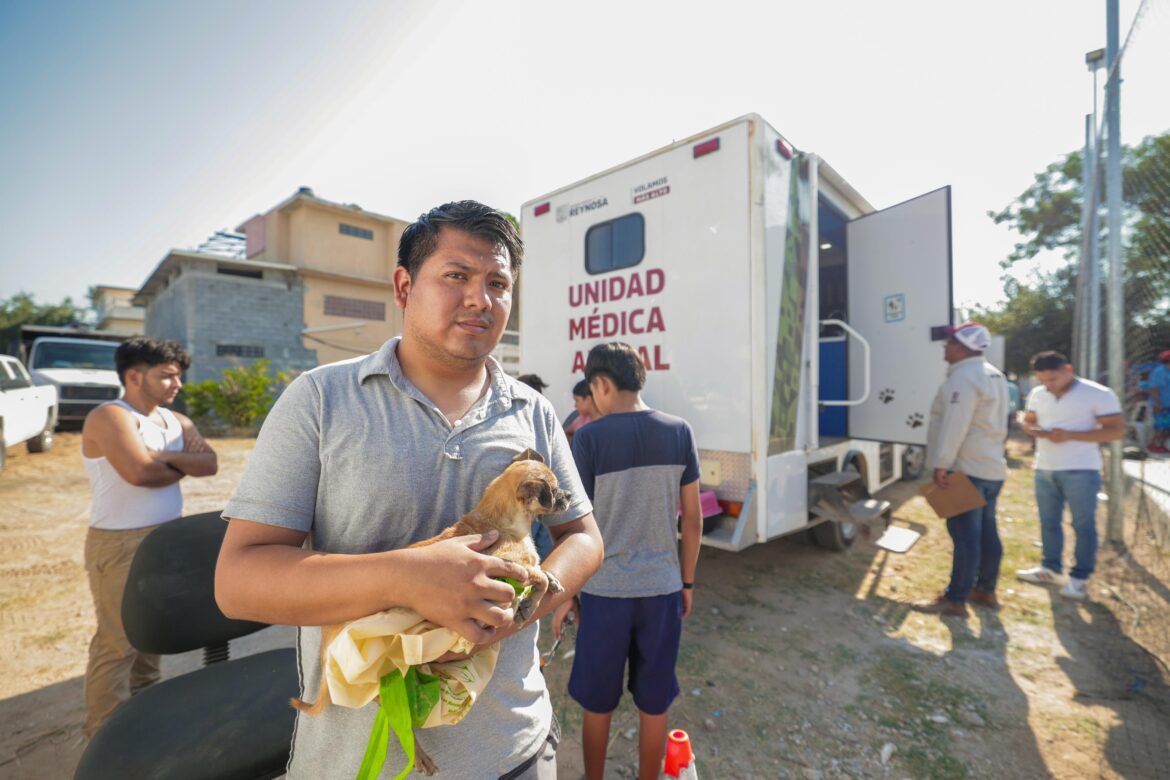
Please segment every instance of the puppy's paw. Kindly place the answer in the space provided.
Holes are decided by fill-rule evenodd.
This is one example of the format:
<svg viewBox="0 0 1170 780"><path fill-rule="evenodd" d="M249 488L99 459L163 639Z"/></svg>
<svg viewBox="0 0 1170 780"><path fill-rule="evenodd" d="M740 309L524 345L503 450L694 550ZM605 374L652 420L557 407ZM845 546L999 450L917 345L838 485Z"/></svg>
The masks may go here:
<svg viewBox="0 0 1170 780"><path fill-rule="evenodd" d="M533 598L531 594L518 600L514 608L514 623L518 625L524 624L530 619L539 603L538 599Z"/></svg>
<svg viewBox="0 0 1170 780"><path fill-rule="evenodd" d="M550 571L544 570L544 573L548 581L548 592L553 593L560 593L565 590L562 584L560 583L558 578Z"/></svg>
<svg viewBox="0 0 1170 780"><path fill-rule="evenodd" d="M415 771L428 777L437 775L439 770L436 764L422 748L416 738L415 747Z"/></svg>

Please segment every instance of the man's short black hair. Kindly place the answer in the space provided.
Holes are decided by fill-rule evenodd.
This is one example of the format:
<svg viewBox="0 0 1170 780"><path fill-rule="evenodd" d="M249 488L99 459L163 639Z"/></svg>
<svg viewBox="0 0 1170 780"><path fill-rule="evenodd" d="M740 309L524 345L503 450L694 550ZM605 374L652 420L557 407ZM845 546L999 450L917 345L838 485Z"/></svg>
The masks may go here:
<svg viewBox="0 0 1170 780"><path fill-rule="evenodd" d="M523 374L516 377L517 381L527 385L537 391L543 393L543 390L549 386L546 382L544 382L538 374Z"/></svg>
<svg viewBox="0 0 1170 780"><path fill-rule="evenodd" d="M587 380L582 379L575 384L572 390L572 394L577 397L586 398L591 397L592 393L591 389Z"/></svg>
<svg viewBox="0 0 1170 780"><path fill-rule="evenodd" d="M646 373L644 365L636 350L631 346L623 342L609 342L593 347L588 356L585 369L586 381L591 382L596 376L607 376L619 390L638 392L645 386Z"/></svg>
<svg viewBox="0 0 1170 780"><path fill-rule="evenodd" d="M120 344L115 351L115 366L120 382L125 386L125 374L128 369L142 366L151 367L164 364L175 363L184 371L190 367L191 359L183 346L175 341L136 337Z"/></svg>
<svg viewBox="0 0 1170 780"><path fill-rule="evenodd" d="M1050 350L1037 353L1031 360L1032 370L1037 372L1042 371L1059 370L1070 364L1068 357L1062 353Z"/></svg>
<svg viewBox="0 0 1170 780"><path fill-rule="evenodd" d="M512 220L504 213L473 200L464 200L443 204L423 214L403 232L399 242L398 255L398 265L405 268L413 281L425 259L435 252L441 227L447 227L459 230L507 251L514 281L518 277L523 258L523 243Z"/></svg>

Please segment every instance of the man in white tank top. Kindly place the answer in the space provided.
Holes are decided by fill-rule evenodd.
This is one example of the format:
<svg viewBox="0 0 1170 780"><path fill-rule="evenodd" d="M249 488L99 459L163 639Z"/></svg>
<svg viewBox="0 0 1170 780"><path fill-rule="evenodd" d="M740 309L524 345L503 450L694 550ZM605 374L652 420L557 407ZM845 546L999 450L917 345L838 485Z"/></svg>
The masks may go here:
<svg viewBox="0 0 1170 780"><path fill-rule="evenodd" d="M119 345L115 357L117 371L125 390L123 399L103 405L87 415L82 432L82 454L93 496L85 550L85 563L94 600L97 626L90 648L85 683L86 710L85 735L90 738L121 702L159 679L159 656L136 652L126 638L121 619L121 604L131 562L140 542L156 526L182 516L181 478L215 475L217 468L217 457L189 419L162 406L173 402L181 387L181 372L190 366L190 358L179 343L136 338Z"/></svg>

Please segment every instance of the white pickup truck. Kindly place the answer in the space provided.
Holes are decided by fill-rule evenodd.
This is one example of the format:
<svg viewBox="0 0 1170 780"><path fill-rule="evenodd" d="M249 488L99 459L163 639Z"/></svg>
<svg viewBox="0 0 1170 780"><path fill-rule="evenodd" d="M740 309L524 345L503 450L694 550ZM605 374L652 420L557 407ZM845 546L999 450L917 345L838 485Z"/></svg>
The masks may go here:
<svg viewBox="0 0 1170 780"><path fill-rule="evenodd" d="M59 401L59 418L66 422L82 422L89 412L106 402L121 397L122 387L115 369L115 352L120 342L55 336L40 336L33 341L28 353L27 365L35 385L49 385L56 388Z"/></svg>
<svg viewBox="0 0 1170 780"><path fill-rule="evenodd" d="M0 472L4 468L7 447L25 442L30 453L44 452L51 447L57 419L58 401L56 388L50 385L34 385L23 365L16 358L0 354Z"/></svg>

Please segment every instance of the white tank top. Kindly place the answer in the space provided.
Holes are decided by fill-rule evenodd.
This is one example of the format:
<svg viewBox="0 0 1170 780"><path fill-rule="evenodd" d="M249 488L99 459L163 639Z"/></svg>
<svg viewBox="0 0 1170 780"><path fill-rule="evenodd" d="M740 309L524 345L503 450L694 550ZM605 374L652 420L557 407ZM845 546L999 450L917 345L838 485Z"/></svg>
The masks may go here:
<svg viewBox="0 0 1170 780"><path fill-rule="evenodd" d="M130 484L119 474L106 457L90 458L83 455L83 461L91 484L92 502L89 526L104 530L131 530L160 524L180 517L182 513L182 495L178 482L164 487L141 487ZM118 405L132 413L137 423L138 432L146 448L153 451L183 451L184 442L181 424L170 410L160 407L158 410L165 424L163 428L125 402L118 400L110 403Z"/></svg>

